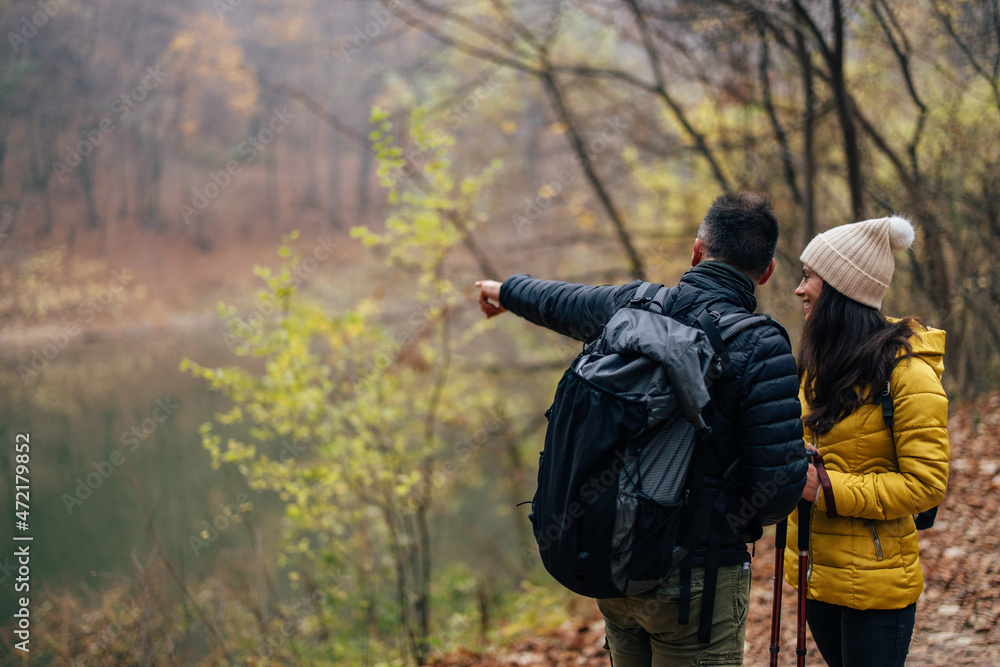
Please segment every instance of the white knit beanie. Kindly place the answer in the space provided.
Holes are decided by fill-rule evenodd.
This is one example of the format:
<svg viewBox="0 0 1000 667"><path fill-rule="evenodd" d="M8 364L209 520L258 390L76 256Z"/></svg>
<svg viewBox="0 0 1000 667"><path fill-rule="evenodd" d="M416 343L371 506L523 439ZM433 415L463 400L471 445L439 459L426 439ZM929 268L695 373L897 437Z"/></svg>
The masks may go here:
<svg viewBox="0 0 1000 667"><path fill-rule="evenodd" d="M914 239L915 233L911 222L901 217L893 216L838 226L816 236L807 246L800 256L800 260L821 278L847 297L877 309L881 307L882 301L891 281L895 266L893 251L910 248Z"/></svg>

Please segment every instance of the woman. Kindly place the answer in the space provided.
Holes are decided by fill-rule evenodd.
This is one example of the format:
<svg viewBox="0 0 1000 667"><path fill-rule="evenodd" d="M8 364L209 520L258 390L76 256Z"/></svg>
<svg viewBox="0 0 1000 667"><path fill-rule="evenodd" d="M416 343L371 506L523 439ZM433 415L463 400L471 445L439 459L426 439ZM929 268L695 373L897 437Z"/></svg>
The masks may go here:
<svg viewBox="0 0 1000 667"><path fill-rule="evenodd" d="M941 384L945 332L925 327L918 318L888 319L879 310L894 270L893 250L909 248L914 238L913 226L903 218L891 217L840 226L815 237L802 253L803 279L794 293L802 299L805 319L799 354L799 379L806 443L819 450L830 482L824 492L813 465L802 498L813 503L809 523L809 569L807 573L807 620L815 642L828 665L851 667L904 665L914 625L916 602L924 588L914 515L937 506L945 496L948 474L947 398ZM785 570L788 582L797 586L797 559L798 512L789 517ZM892 417L884 417L881 396L886 387L891 397Z"/></svg>

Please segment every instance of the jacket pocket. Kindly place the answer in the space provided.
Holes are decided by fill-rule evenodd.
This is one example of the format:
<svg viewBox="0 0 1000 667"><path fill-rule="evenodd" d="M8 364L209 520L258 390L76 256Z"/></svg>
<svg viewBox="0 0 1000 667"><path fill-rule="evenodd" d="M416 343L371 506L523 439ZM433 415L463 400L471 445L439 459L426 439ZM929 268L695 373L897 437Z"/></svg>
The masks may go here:
<svg viewBox="0 0 1000 667"><path fill-rule="evenodd" d="M874 520L865 520L864 522L867 526L870 532L875 548L876 559L879 561L883 560L884 556L882 546L875 524Z"/></svg>

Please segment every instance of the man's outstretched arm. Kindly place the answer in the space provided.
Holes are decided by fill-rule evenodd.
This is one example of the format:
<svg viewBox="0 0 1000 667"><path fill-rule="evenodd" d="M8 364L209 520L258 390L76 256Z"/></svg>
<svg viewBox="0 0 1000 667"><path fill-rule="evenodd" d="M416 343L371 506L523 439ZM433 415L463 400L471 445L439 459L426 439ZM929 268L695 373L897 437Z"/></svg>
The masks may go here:
<svg viewBox="0 0 1000 667"><path fill-rule="evenodd" d="M490 279L476 282L480 288L479 305L487 317L492 317L508 310L536 324L578 340L584 341L596 334L618 308L622 307L634 293L640 282L636 281L624 286L603 286L599 287L533 279L528 275L520 274L509 278L501 284Z"/></svg>

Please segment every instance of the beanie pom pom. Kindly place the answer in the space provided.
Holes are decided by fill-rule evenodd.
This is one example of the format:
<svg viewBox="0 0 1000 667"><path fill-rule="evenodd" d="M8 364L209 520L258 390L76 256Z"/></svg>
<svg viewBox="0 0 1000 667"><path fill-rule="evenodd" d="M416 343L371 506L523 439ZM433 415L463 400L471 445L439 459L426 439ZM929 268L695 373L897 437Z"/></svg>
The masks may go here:
<svg viewBox="0 0 1000 667"><path fill-rule="evenodd" d="M894 250L902 250L910 248L915 238L915 232L912 223L904 218L897 216L893 216L888 219L889 225L889 237L890 247Z"/></svg>

